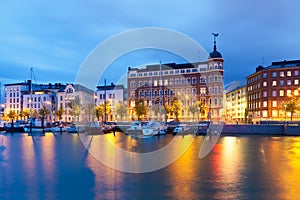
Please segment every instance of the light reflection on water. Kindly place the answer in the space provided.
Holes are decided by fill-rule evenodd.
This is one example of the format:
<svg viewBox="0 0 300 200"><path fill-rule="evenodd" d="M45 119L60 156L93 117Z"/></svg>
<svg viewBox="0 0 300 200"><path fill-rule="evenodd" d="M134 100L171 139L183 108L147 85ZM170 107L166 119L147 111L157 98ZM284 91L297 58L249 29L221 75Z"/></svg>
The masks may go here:
<svg viewBox="0 0 300 200"><path fill-rule="evenodd" d="M197 157L204 137L196 137L190 148L174 163L167 167L157 171L141 174L135 174L119 172L103 165L87 152L76 134L59 134L55 135L50 133L43 137L39 136L30 137L25 134L0 135L0 199L146 199L276 199L297 199L300 195L300 137L269 137L257 136L221 137L211 153L202 160ZM106 135L107 139L117 147L133 152L148 152L162 147L170 142L174 136L170 135L145 139L135 139L118 132L115 138L112 134ZM170 156L184 146L186 142L194 136L186 136L177 139L178 146L170 151ZM108 157L114 154L114 148L101 147L106 149ZM91 147L95 148L95 144L100 136L94 136L91 140Z"/></svg>

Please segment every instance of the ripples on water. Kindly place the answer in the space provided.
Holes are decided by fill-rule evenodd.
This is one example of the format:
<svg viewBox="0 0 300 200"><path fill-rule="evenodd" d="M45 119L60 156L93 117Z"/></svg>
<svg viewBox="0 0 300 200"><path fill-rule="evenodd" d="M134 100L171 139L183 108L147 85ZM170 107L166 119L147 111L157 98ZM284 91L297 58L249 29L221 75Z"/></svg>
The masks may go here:
<svg viewBox="0 0 300 200"><path fill-rule="evenodd" d="M157 171L139 174L125 173L107 167L97 160L95 155L91 155L83 146L81 141L76 134L59 134L55 135L50 133L43 136L27 136L26 134L0 135L0 199L298 199L300 195L300 137L265 137L261 136L221 137L209 155L203 159L197 158L203 139L202 135L195 137L190 135L177 138L177 146L170 151L170 155L176 153L187 140L194 139L192 145L178 160L167 167ZM135 139L118 132L115 137L111 134L105 135L111 144L130 152L150 152L161 148L170 143L175 136L170 135L143 139ZM113 158L114 148L99 146L99 136L89 136L90 146L96 151L105 150L107 156Z"/></svg>

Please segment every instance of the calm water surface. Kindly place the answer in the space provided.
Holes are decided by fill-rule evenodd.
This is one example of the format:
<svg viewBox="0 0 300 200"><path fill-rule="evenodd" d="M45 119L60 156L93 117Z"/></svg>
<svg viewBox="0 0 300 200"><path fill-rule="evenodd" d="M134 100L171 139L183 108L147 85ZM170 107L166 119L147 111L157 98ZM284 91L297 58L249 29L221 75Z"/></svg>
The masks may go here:
<svg viewBox="0 0 300 200"><path fill-rule="evenodd" d="M49 133L44 136L28 136L24 134L0 134L0 199L111 199L300 199L300 137L271 137L257 136L221 137L209 155L203 159L198 159L198 153L203 141L203 136L196 137L188 150L175 162L169 166L157 171L141 174L123 173L107 167L93 157L84 147L77 134L53 134ZM115 137L111 133L106 136L114 145L132 152L148 152L162 147L170 142L175 137L170 135L145 139L135 139L118 132ZM186 136L179 139L178 147L171 150L170 155L179 149L182 143L194 136ZM96 148L97 135L90 140L90 146Z"/></svg>

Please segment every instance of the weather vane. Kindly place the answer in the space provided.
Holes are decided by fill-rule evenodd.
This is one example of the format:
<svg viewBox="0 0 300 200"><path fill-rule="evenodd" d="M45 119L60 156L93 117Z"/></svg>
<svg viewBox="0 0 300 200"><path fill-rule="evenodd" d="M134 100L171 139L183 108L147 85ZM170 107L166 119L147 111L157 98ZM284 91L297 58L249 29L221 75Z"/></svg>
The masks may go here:
<svg viewBox="0 0 300 200"><path fill-rule="evenodd" d="M216 52L216 37L218 37L219 33L212 33L212 34L214 37L214 49Z"/></svg>

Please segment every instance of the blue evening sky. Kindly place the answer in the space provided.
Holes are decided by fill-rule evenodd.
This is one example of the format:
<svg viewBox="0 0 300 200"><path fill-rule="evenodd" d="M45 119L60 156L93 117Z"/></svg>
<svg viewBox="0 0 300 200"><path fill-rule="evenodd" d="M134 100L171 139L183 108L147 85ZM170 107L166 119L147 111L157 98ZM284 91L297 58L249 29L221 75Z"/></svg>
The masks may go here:
<svg viewBox="0 0 300 200"><path fill-rule="evenodd" d="M86 1L72 0L60 1L56 0L48 1L29 0L23 1L12 0L0 2L0 64L1 68L0 79L1 84L23 81L30 78L29 68L34 67L35 76L38 83L58 82L67 83L74 82L78 70L83 61L96 46L108 38L121 32L136 28L149 27L158 27L176 30L192 38L202 45L208 52L212 52L213 42L212 32L218 32L217 47L224 57L225 79L225 84L235 80L245 80L246 76L255 71L255 67L260 64L269 65L274 61L300 59L300 35L299 16L300 1L296 0L279 1L275 0L254 0L250 1L236 0L188 0L184 1L160 0L143 1L139 0L109 1L90 0ZM126 72L128 67L137 66L149 63L158 63L160 59L164 63L175 62L179 63L183 61L176 56L159 51L150 50L138 51L123 56L112 64L113 71L107 73L107 82L115 82Z"/></svg>

